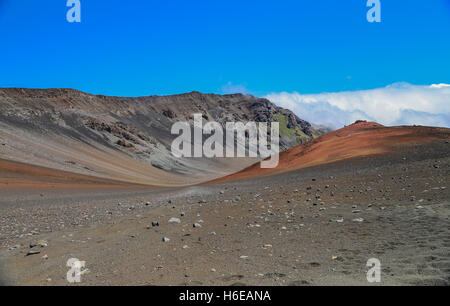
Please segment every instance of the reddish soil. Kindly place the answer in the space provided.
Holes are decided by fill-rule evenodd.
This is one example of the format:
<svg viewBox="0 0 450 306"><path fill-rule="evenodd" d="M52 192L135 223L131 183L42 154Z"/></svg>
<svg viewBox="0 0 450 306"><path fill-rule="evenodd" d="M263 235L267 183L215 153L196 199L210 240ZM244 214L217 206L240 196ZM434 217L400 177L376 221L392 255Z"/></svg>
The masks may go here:
<svg viewBox="0 0 450 306"><path fill-rule="evenodd" d="M66 188L88 188L111 187L130 186L130 184L118 181L105 179L63 171L17 162L0 159L0 190L6 188L10 189L13 188L47 188L51 187Z"/></svg>
<svg viewBox="0 0 450 306"><path fill-rule="evenodd" d="M317 166L350 159L385 154L393 153L400 147L408 147L420 145L440 140L445 140L450 139L450 129L418 126L409 126L387 127L374 122L368 122L362 121L327 134L307 143L301 145L281 153L278 167L271 169L262 169L259 162L237 173L213 181L218 182L276 174L292 171L313 166Z"/></svg>

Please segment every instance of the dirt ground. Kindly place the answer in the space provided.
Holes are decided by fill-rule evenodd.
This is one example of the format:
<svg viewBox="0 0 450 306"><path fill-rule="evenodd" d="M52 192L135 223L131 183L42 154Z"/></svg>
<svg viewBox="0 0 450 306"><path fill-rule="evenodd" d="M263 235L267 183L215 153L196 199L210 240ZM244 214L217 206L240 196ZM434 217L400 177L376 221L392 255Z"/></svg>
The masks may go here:
<svg viewBox="0 0 450 306"><path fill-rule="evenodd" d="M450 285L450 235L449 144L443 140L392 154L351 160L302 169L272 176L179 188L152 188L64 190L57 189L9 191L1 190L0 205L0 283L26 285L71 285L66 279L68 259L75 258L86 262L80 285L374 285L366 281L367 259L376 258L381 262L381 285ZM168 223L172 217L176 222Z"/></svg>

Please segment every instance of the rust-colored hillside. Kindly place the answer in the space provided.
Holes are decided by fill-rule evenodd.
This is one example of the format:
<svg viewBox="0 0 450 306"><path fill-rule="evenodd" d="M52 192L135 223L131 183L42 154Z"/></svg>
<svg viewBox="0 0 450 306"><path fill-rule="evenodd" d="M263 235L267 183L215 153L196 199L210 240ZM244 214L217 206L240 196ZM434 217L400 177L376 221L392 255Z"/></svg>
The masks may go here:
<svg viewBox="0 0 450 306"><path fill-rule="evenodd" d="M386 127L374 122L359 121L351 125L335 131L281 153L278 167L271 169L261 169L259 162L237 173L215 180L215 182L233 180L275 174L297 170L303 168L336 162L359 157L371 156L381 154L385 154L394 152L395 148L402 147L425 144L434 141L450 139L450 129L433 127L413 126Z"/></svg>

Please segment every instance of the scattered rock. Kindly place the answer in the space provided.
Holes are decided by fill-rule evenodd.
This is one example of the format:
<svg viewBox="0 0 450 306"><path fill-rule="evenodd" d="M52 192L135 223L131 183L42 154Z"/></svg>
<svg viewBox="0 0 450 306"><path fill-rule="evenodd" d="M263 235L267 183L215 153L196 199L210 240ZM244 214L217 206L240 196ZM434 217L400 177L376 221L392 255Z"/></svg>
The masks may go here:
<svg viewBox="0 0 450 306"><path fill-rule="evenodd" d="M11 250L9 251L20 248L20 246L21 245L18 244L14 245L8 248L8 250Z"/></svg>
<svg viewBox="0 0 450 306"><path fill-rule="evenodd" d="M30 248L39 247L43 248L48 246L48 242L45 240L40 240L36 242L30 244Z"/></svg>
<svg viewBox="0 0 450 306"><path fill-rule="evenodd" d="M25 257L35 255L40 254L40 251L34 250L30 250L26 253Z"/></svg>
<svg viewBox="0 0 450 306"><path fill-rule="evenodd" d="M172 223L181 223L181 220L178 218L173 217L167 222Z"/></svg>

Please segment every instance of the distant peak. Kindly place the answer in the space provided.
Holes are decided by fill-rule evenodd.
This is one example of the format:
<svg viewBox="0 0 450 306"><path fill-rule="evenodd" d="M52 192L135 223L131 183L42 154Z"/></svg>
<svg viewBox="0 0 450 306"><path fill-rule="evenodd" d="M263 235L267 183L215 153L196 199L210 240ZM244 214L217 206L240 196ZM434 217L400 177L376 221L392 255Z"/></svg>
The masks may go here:
<svg viewBox="0 0 450 306"><path fill-rule="evenodd" d="M384 126L376 122L369 122L366 120L356 120L355 122L350 125L351 126L376 126L381 127Z"/></svg>
<svg viewBox="0 0 450 306"><path fill-rule="evenodd" d="M353 129L360 129L371 128L384 127L384 126L376 122L369 122L365 120L356 120L355 122L343 128L344 130Z"/></svg>

